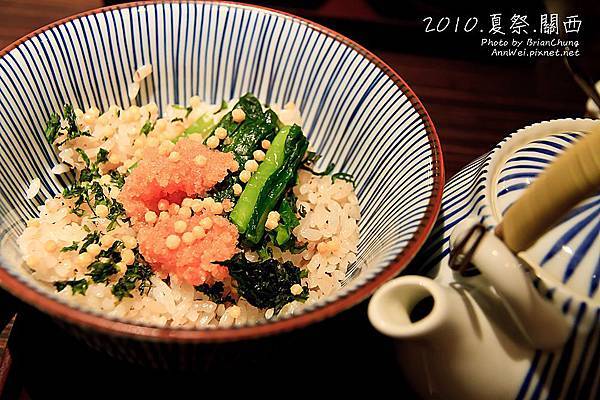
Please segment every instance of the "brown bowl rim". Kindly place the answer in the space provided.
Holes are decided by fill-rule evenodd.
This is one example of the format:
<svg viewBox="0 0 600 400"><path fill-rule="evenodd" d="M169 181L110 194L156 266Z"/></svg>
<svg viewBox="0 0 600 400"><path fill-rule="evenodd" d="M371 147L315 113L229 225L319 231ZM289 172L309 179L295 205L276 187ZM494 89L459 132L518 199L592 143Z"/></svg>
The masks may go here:
<svg viewBox="0 0 600 400"><path fill-rule="evenodd" d="M176 3L197 3L224 4L235 7L257 9L298 21L350 47L380 68L405 94L421 118L427 133L432 152L433 187L425 213L415 233L401 253L386 267L378 274L353 291L330 303L325 304L305 313L263 324L238 327L198 330L154 327L113 320L77 309L52 299L28 286L8 273L4 268L0 268L0 285L19 299L52 316L84 328L107 334L147 340L177 342L219 342L251 339L292 330L323 320L349 308L368 297L381 285L401 272L415 256L433 227L441 206L442 190L444 182L444 165L441 147L434 125L424 107L414 92L397 73L378 57L350 39L328 28L304 18L285 12L266 7L227 1L205 1L152 0L132 2L97 8L69 16L44 26L22 37L0 51L0 58L24 42L45 31L73 20L91 15L115 10L155 4Z"/></svg>

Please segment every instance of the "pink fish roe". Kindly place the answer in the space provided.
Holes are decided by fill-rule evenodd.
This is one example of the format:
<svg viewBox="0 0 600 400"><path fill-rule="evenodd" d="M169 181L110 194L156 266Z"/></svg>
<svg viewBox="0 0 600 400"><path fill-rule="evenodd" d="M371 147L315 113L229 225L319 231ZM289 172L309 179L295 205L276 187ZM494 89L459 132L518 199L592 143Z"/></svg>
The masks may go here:
<svg viewBox="0 0 600 400"><path fill-rule="evenodd" d="M143 157L127 178L118 199L123 205L128 215L134 222L143 220L144 215L148 210L158 212L158 201L164 198L173 203L180 203L186 197L204 196L207 191L226 176L228 171L234 171L238 169L238 165L231 153L226 153L210 149L201 143L189 138L183 138L166 154L161 154L156 147L147 148L144 152Z"/></svg>
<svg viewBox="0 0 600 400"><path fill-rule="evenodd" d="M223 281L229 277L227 268L215 262L229 260L236 252L238 233L237 228L226 219L205 210L188 218L177 215L169 215L159 219L154 226L142 224L138 234L139 250L144 257L160 275L174 274L192 285L197 285L205 283L212 284L216 281ZM185 232L176 233L175 224L179 221L184 221L186 226ZM191 236L195 236L193 242L189 242Z"/></svg>

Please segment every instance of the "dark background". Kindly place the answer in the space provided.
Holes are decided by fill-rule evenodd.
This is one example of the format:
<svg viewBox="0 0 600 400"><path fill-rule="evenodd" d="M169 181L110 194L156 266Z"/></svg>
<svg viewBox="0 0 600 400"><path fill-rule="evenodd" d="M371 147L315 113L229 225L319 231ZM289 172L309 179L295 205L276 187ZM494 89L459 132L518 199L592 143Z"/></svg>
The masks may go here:
<svg viewBox="0 0 600 400"><path fill-rule="evenodd" d="M444 17L478 17L482 25L489 29L490 13L503 13L505 31L512 13L526 14L532 30L547 6L561 8L561 17L578 14L583 20L582 28L576 38L580 40L582 55L575 60L590 76L600 78L600 31L597 24L600 8L597 1L503 1L474 3L470 1L312 0L305 1L271 0L254 3L290 12L320 23L353 39L378 55L401 75L417 94L430 114L442 143L447 179L465 164L487 151L506 135L526 125L546 119L584 116L586 98L573 81L561 58L517 58L493 57L480 45L481 33L425 33L424 17L431 16L435 22ZM21 310L11 331L11 325L3 331L0 347L1 353L11 332L8 349L0 366L0 388L5 381L3 398L108 397L156 397L159 392L174 389L198 396L206 395L203 386L210 383L226 396L242 387L269 395L288 396L293 394L322 397L323 384L337 391L354 390L358 387L369 388L364 396L374 396L382 390L393 391L393 396L408 398L414 397L401 375L399 362L395 359L393 342L375 332L366 320L366 301L336 317L308 328L260 343L250 343L229 360L200 366L196 372L158 371L129 365L87 348L66 335L43 316L29 310ZM0 48L32 30L54 20L103 5L103 1L59 0L0 0ZM4 310L11 298L3 296L1 304ZM252 383L242 383L247 375L256 378ZM275 382L285 383L286 389L275 389ZM224 377L229 381L224 385L216 380ZM270 350L264 351L265 342Z"/></svg>

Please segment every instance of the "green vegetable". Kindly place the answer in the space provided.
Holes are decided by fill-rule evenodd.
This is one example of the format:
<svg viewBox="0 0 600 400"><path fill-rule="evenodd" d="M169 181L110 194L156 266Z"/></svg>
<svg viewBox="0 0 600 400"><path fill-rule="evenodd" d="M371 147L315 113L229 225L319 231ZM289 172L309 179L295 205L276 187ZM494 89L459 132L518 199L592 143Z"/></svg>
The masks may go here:
<svg viewBox="0 0 600 400"><path fill-rule="evenodd" d="M231 221L237 226L239 231L245 235L246 240L255 245L261 240L264 233L264 226L269 212L273 210L295 179L298 167L308 147L308 142L301 130L296 124L282 129L274 139L263 162L247 184L230 216ZM282 141L284 144L282 153Z"/></svg>
<svg viewBox="0 0 600 400"><path fill-rule="evenodd" d="M230 215L230 219L238 228L241 233L245 232L252 214L259 195L267 180L276 170L282 166L284 161L286 140L291 128L288 126L280 130L272 142L265 156L264 161L260 164L258 169L247 183L234 209Z"/></svg>
<svg viewBox="0 0 600 400"><path fill-rule="evenodd" d="M205 139L212 135L215 129L222 126L227 131L230 136L240 125L234 122L230 111L217 123L215 123L213 115L207 114L202 115L185 130L182 136L185 137L194 134L199 134ZM242 96L234 107L234 108L241 108L246 115L246 120L252 120L257 118L262 112L262 107L258 99L250 93L245 94L247 95ZM227 103L223 101L221 107L220 112L227 107ZM176 138L175 142L179 139L180 138Z"/></svg>
<svg viewBox="0 0 600 400"><path fill-rule="evenodd" d="M182 136L185 137L194 134L200 134L203 138L207 138L216 126L213 116L208 114L204 114L195 121L187 128L185 130ZM176 141L180 138L176 138L175 142Z"/></svg>
<svg viewBox="0 0 600 400"><path fill-rule="evenodd" d="M273 257L272 247L269 247L269 242L265 242L267 243L263 243L263 245L256 250L256 251L258 255L262 261L266 260L274 258Z"/></svg>
<svg viewBox="0 0 600 400"><path fill-rule="evenodd" d="M86 279L85 279L61 281L54 282L55 287L59 292L63 290L66 286L70 286L72 290L72 294L74 295L78 293L84 295L85 295L88 287L88 283Z"/></svg>
<svg viewBox="0 0 600 400"><path fill-rule="evenodd" d="M233 189L233 185L238 182L237 175L230 173L220 182L213 187L207 194L210 198L211 197L217 201L220 202L228 198L231 199L235 199Z"/></svg>
<svg viewBox="0 0 600 400"><path fill-rule="evenodd" d="M79 216L84 216L83 204L87 204L94 214L95 206L101 204L106 205L109 209L108 219L111 220L107 229L112 230L118 224L117 220L126 218L124 207L116 200L105 195L102 185L97 181L101 177L99 165L107 155L101 150L98 152L97 161L93 164L84 150L77 148L76 150L80 155L86 166L80 173L79 180L72 185L63 189L63 196L67 199L75 199L71 212ZM118 171L114 170L109 172L112 184L121 189L124 184L124 177Z"/></svg>
<svg viewBox="0 0 600 400"><path fill-rule="evenodd" d="M123 241L115 240L109 248L101 251L97 257L97 259L108 259L113 262L116 263L120 262L122 258L121 257L120 253L124 246Z"/></svg>
<svg viewBox="0 0 600 400"><path fill-rule="evenodd" d="M261 142L265 139L272 140L275 136L279 125L279 121L275 113L269 110L262 114L262 108L259 101L251 94L247 94L241 98L234 108L242 108L246 115L245 121L238 125L232 119L231 112L225 115L218 125L228 130L230 143L226 145L222 143L219 149L225 152L232 152L240 166L253 157L253 152L259 148ZM221 201L226 198L234 199L233 190L233 185L237 183L237 179L238 173L230 173L224 180L213 188L208 194L216 200Z"/></svg>
<svg viewBox="0 0 600 400"><path fill-rule="evenodd" d="M91 277L93 282L98 283L107 283L109 278L110 277L118 272L117 263L121 261L122 258L120 253L124 246L122 242L117 240L107 249L103 250L96 256L95 261L88 266L89 273L85 274Z"/></svg>
<svg viewBox="0 0 600 400"><path fill-rule="evenodd" d="M221 263L227 266L230 274L235 281L234 283L239 295L243 297L251 304L260 308L274 308L276 315L287 304L295 300L304 302L308 297L308 289L303 286L303 292L299 295L293 295L290 290L294 284L300 284L302 272L299 268L288 262L282 264L273 259L260 262L249 262L242 253L238 253L230 260Z"/></svg>
<svg viewBox="0 0 600 400"><path fill-rule="evenodd" d="M249 119L242 123L238 129L230 136L232 143L221 146L221 151L226 152L232 152L240 166L253 157L253 152L258 148L264 139L271 141L277 133L278 127L278 119L275 113L271 110L267 110L264 114L260 115L255 119Z"/></svg>
<svg viewBox="0 0 600 400"><path fill-rule="evenodd" d="M295 206L295 199L293 198L284 198L281 203L278 210L280 217L280 222L275 231L275 236L274 240L275 244L281 247L282 246L286 245L293 236L292 231L295 227L299 225L300 223L296 215Z"/></svg>
<svg viewBox="0 0 600 400"><path fill-rule="evenodd" d="M246 117L244 123L240 124L233 121L233 117L231 111L226 114L225 115L214 128L213 130L219 127L221 127L227 130L229 136L231 137L233 132L241 125L242 125L248 121L252 121L258 119L262 114L262 107L259 100L251 93L247 93L239 99L233 109L240 108L243 110Z"/></svg>
<svg viewBox="0 0 600 400"><path fill-rule="evenodd" d="M321 176L329 175L333 170L335 167L335 163L330 163L326 168L325 170L318 172L313 169L306 164L302 164L301 168L310 172L314 175Z"/></svg>

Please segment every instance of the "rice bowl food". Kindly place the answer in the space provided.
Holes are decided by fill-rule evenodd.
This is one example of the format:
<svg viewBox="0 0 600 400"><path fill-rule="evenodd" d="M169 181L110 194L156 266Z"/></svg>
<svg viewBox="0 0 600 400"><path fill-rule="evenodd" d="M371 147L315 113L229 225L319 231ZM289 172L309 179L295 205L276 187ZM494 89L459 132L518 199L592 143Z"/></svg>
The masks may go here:
<svg viewBox="0 0 600 400"><path fill-rule="evenodd" d="M218 104L207 104L198 97L191 97L186 105L168 105L161 116L155 103L123 109L113 105L103 112L93 107L85 111L70 105L51 117L45 129L46 139L54 145L62 162L51 169L54 174L73 173L74 183L39 207L39 217L30 220L17 242L28 270L44 290L55 292L66 302L113 317L163 327L207 328L240 326L295 313L341 288L349 266L356 261L360 212L352 177L342 172L333 173L333 164L321 172L313 169L318 156L311 148L302 130L302 118L295 104L265 106L249 92L239 99ZM129 94L134 98L148 68L138 70ZM34 178L25 196L35 198L41 184Z"/></svg>

